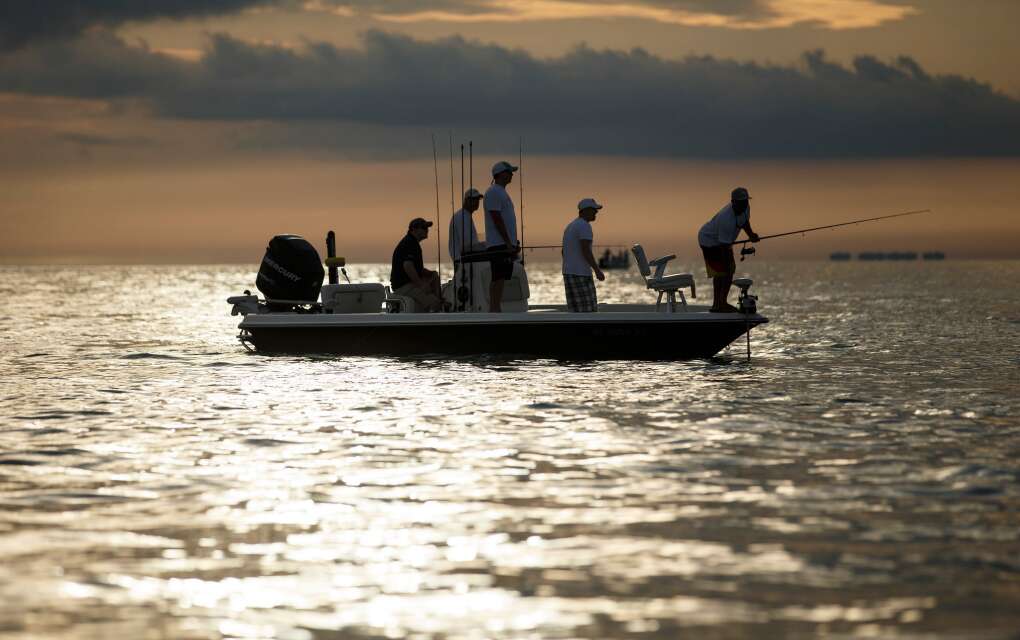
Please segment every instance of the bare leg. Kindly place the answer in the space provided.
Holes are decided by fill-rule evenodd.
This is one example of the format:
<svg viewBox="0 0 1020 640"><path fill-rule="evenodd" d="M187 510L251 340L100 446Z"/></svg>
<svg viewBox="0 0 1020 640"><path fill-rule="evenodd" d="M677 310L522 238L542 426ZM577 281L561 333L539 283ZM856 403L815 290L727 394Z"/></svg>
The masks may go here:
<svg viewBox="0 0 1020 640"><path fill-rule="evenodd" d="M713 302L712 309L721 310L731 307L728 303L728 296L733 280L733 274L721 276L717 276L713 278Z"/></svg>
<svg viewBox="0 0 1020 640"><path fill-rule="evenodd" d="M718 310L724 307L727 289L723 287L725 280L725 276L715 276L713 279L713 300L712 309Z"/></svg>
<svg viewBox="0 0 1020 640"><path fill-rule="evenodd" d="M441 285L438 273L433 272L433 274L430 279L429 286L432 292L441 300L442 298Z"/></svg>
<svg viewBox="0 0 1020 640"><path fill-rule="evenodd" d="M504 287L504 280L492 280L490 287L490 312L497 313L502 312L501 305Z"/></svg>

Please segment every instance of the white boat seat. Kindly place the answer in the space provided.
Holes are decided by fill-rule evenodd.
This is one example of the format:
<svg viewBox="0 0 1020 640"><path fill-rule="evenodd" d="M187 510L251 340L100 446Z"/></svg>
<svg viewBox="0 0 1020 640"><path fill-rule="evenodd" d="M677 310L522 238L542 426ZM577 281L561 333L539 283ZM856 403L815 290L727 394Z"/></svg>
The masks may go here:
<svg viewBox="0 0 1020 640"><path fill-rule="evenodd" d="M658 258L651 261L647 260L643 247L639 244L634 244L631 250L635 258L648 289L658 292L656 311L660 306L664 295L667 299L667 310L672 313L676 308L676 296L679 295L682 308L687 310L687 302L682 289L690 287L692 298L696 298L696 287L693 275L689 274L664 274L668 262L676 258L675 254ZM655 273L650 269L655 266Z"/></svg>
<svg viewBox="0 0 1020 640"><path fill-rule="evenodd" d="M417 311L414 299L407 296L400 295L393 292L387 285L384 289L384 305L388 313L414 313Z"/></svg>

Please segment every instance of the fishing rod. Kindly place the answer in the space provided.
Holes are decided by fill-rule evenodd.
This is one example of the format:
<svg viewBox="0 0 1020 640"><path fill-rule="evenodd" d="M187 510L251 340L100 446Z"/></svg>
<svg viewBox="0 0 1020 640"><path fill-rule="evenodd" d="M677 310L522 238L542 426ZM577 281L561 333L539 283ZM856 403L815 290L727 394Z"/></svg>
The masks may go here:
<svg viewBox="0 0 1020 640"><path fill-rule="evenodd" d="M562 248L562 245L530 245L528 246L521 246L522 250L549 249L558 249ZM593 248L626 248L626 245L610 245L601 244L597 245L593 245Z"/></svg>
<svg viewBox="0 0 1020 640"><path fill-rule="evenodd" d="M523 189L523 135L519 139L519 161L518 170L519 196L521 216L521 229L520 242L523 247L525 239L525 213ZM521 264L524 265L524 258L521 254Z"/></svg>
<svg viewBox="0 0 1020 640"><path fill-rule="evenodd" d="M742 245L741 252L741 262L748 255L755 255L755 248L746 246L748 243L795 235L799 235L814 231L846 226L868 222L921 214L926 213L931 213L932 209L925 209L909 211L900 213L857 220L822 226L792 231L764 236L759 236L758 241L752 241L750 238L733 243Z"/></svg>
<svg viewBox="0 0 1020 640"><path fill-rule="evenodd" d="M438 174L438 160L435 133L431 133L434 162L435 191L436 199L436 218L438 223L440 216L440 196ZM441 275L442 266L441 259L442 252L439 238L438 227L437 230L437 270L440 275L440 282L442 282Z"/></svg>

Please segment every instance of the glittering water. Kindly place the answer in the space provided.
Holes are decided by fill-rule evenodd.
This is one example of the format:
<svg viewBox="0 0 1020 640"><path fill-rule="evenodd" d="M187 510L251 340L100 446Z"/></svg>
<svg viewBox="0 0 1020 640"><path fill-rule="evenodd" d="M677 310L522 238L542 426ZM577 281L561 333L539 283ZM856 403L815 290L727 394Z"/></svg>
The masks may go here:
<svg viewBox="0 0 1020 640"><path fill-rule="evenodd" d="M753 262L747 267L771 324L753 332L754 360L746 362L743 341L712 360L668 363L455 359L265 357L244 352L224 298L254 284L252 267L0 268L0 638L665 638L808 637L1015 638L1020 625L1020 310L1018 263L823 264ZM603 301L646 301L636 276L613 273L600 294ZM563 298L555 267L531 266L533 301L558 302ZM369 281L384 271L373 266L352 274Z"/></svg>

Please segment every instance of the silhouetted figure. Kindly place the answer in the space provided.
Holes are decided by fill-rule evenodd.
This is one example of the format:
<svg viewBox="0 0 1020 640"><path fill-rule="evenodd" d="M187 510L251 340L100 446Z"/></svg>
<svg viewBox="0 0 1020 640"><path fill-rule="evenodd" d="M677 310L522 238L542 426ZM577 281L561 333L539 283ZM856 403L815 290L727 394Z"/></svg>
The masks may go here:
<svg viewBox="0 0 1020 640"><path fill-rule="evenodd" d="M420 242L428 237L428 229L434 224L422 218L414 218L409 224L407 233L395 248L392 258L390 280L392 289L396 294L413 298L420 311L435 312L442 308L439 274L434 271L429 270L424 267Z"/></svg>
<svg viewBox="0 0 1020 640"><path fill-rule="evenodd" d="M483 195L476 188L470 188L465 192L463 200L463 207L452 216L449 228L448 239L449 252L454 264L455 271L460 265L461 257L465 252L470 253L484 250L485 246L480 243L472 215L479 207Z"/></svg>
<svg viewBox="0 0 1020 640"><path fill-rule="evenodd" d="M488 250L494 254L491 259L490 312L502 312L501 304L505 281L512 277L514 262L520 250L517 234L515 207L506 187L513 180L513 174L519 168L505 161L499 161L492 167L493 183L486 192L484 198L485 222L485 241Z"/></svg>
<svg viewBox="0 0 1020 640"><path fill-rule="evenodd" d="M713 279L713 299L712 312L737 312L737 308L727 302L728 293L732 283L736 265L732 248L742 228L752 242L757 242L759 237L752 229L750 223L750 197L746 188L738 187L732 191L730 203L725 206L699 230L698 240L705 259L707 275Z"/></svg>
<svg viewBox="0 0 1020 640"><path fill-rule="evenodd" d="M578 217L565 227L562 243L562 268L568 312L597 312L597 293L592 274L593 270L599 281L605 281L605 276L592 254L593 234L591 222L595 221L598 211L604 207L591 198L585 198L578 203Z"/></svg>

